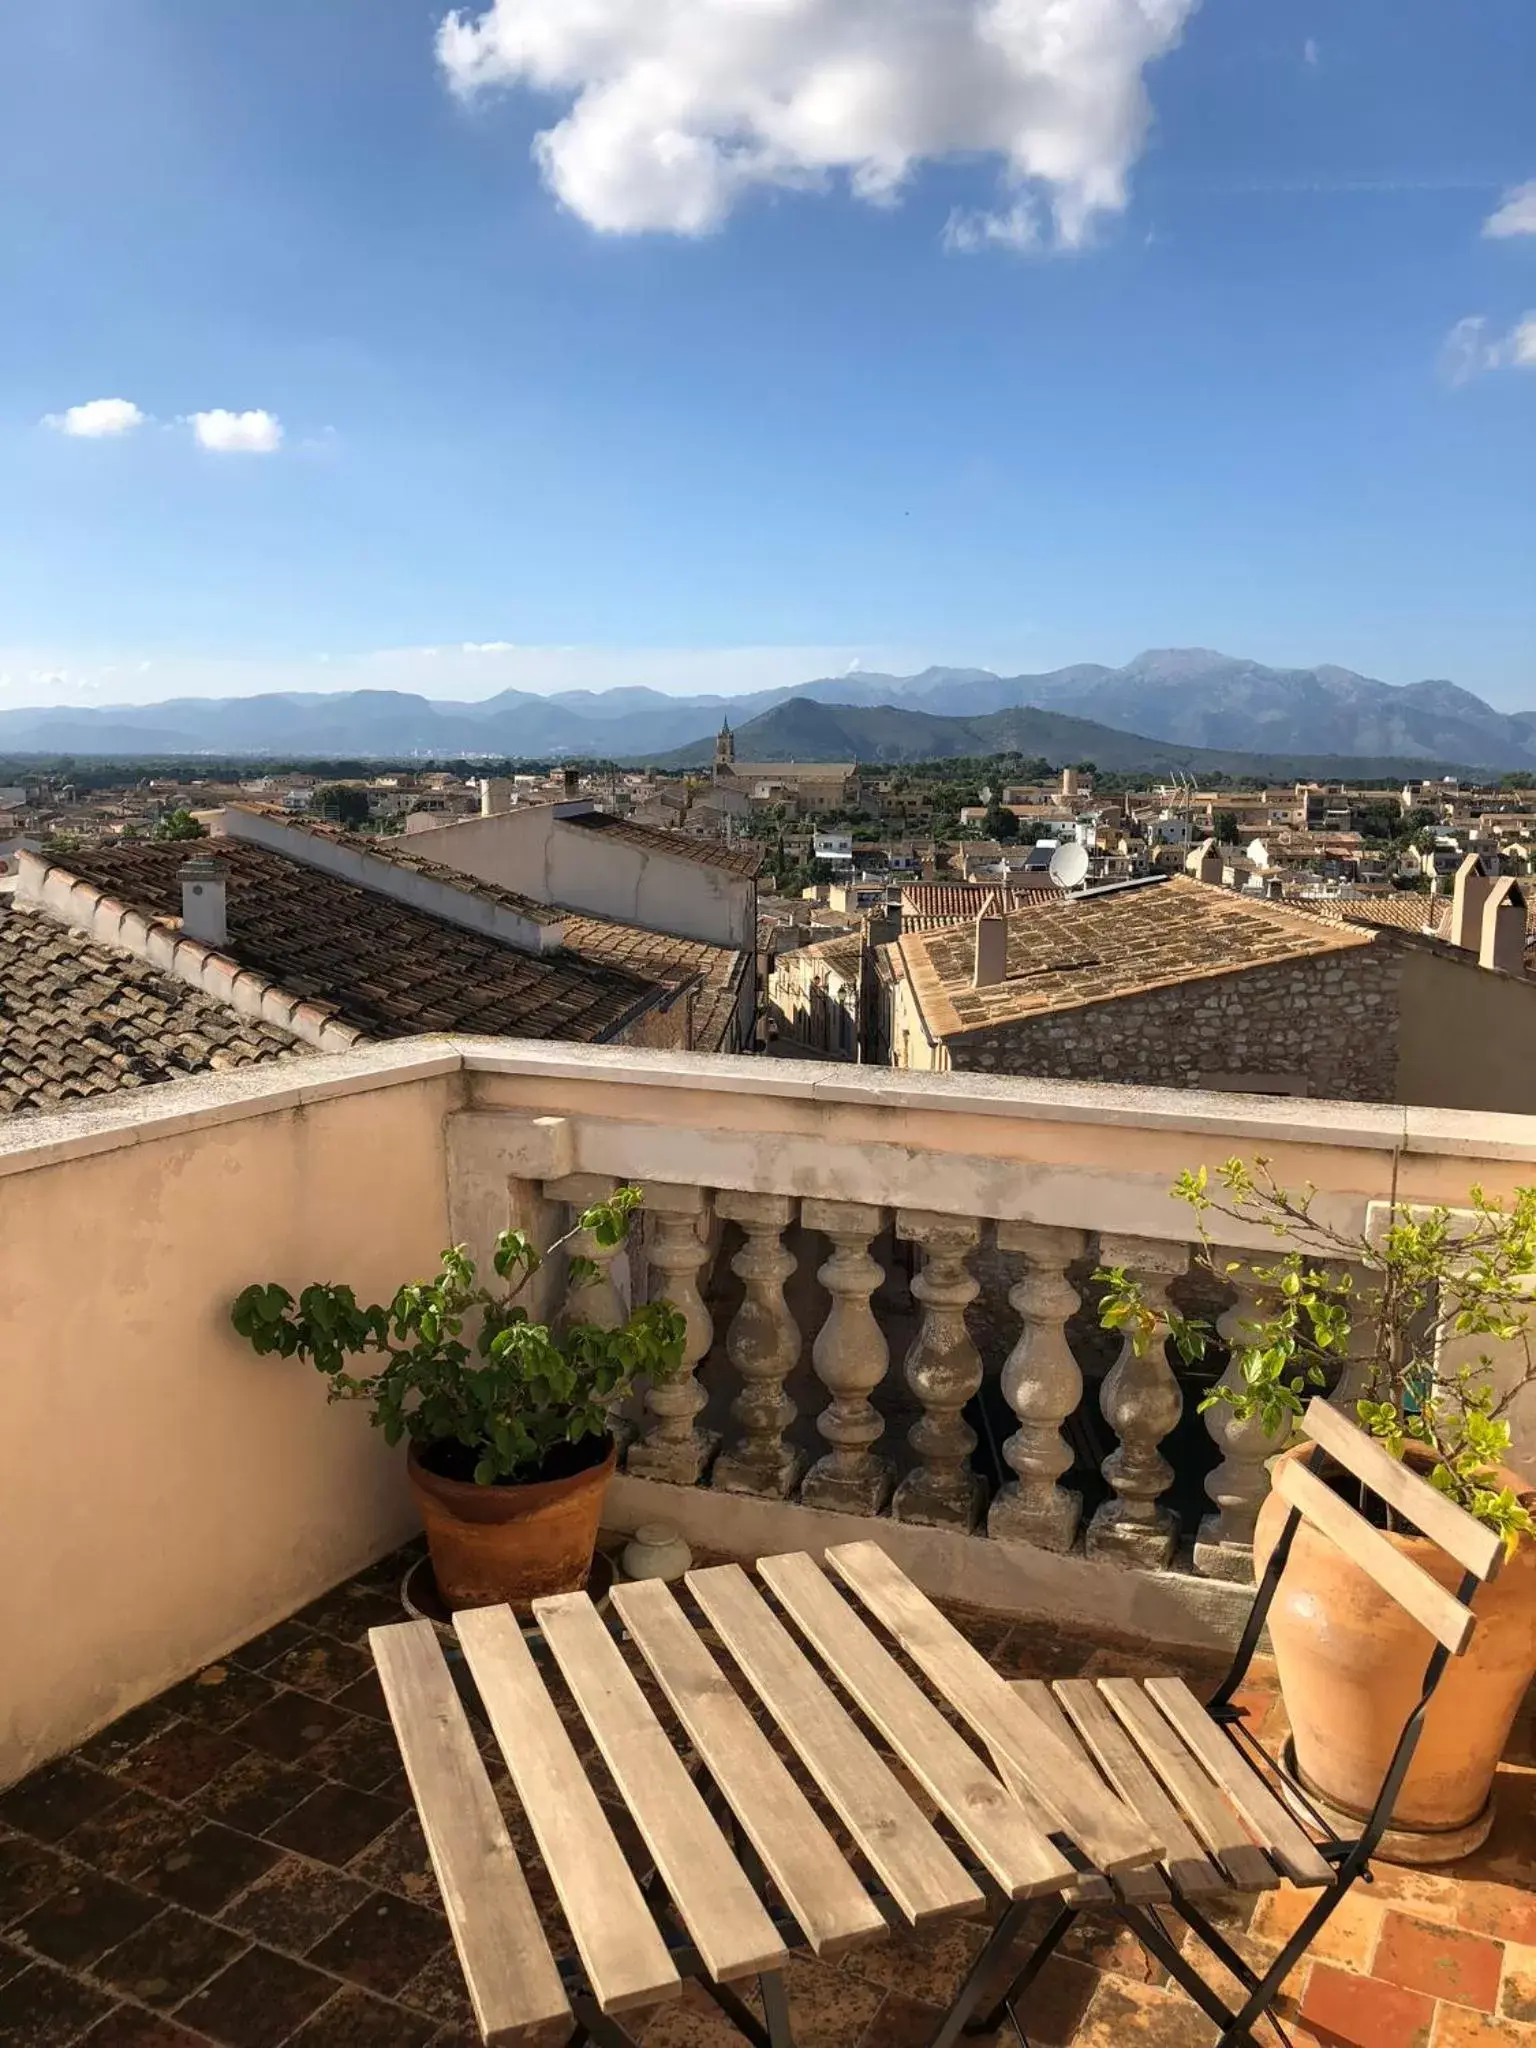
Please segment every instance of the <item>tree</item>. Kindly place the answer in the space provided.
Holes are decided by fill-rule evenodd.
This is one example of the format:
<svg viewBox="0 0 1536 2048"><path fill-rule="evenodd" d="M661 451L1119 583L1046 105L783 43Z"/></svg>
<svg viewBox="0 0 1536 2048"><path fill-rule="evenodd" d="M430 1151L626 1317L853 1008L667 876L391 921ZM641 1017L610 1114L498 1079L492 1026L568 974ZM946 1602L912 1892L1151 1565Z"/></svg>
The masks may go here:
<svg viewBox="0 0 1536 2048"><path fill-rule="evenodd" d="M1374 802L1354 807L1351 816L1351 826L1367 840L1390 841L1398 837L1403 829L1403 819L1400 806L1390 802Z"/></svg>
<svg viewBox="0 0 1536 2048"><path fill-rule="evenodd" d="M1213 834L1220 845L1236 846L1239 842L1239 824L1236 813L1228 808L1215 812L1213 819Z"/></svg>
<svg viewBox="0 0 1536 2048"><path fill-rule="evenodd" d="M206 828L190 811L183 807L179 807L161 816L154 827L154 839L164 842L176 842L200 840L208 836Z"/></svg>
<svg viewBox="0 0 1536 2048"><path fill-rule="evenodd" d="M371 807L366 791L347 784L332 784L319 790L312 801L312 808L317 815L337 823L346 829L353 830L368 823L371 817Z"/></svg>
<svg viewBox="0 0 1536 2048"><path fill-rule="evenodd" d="M987 809L984 821L984 828L987 835L1001 842L1015 841L1019 835L1019 820L1012 810L995 801Z"/></svg>

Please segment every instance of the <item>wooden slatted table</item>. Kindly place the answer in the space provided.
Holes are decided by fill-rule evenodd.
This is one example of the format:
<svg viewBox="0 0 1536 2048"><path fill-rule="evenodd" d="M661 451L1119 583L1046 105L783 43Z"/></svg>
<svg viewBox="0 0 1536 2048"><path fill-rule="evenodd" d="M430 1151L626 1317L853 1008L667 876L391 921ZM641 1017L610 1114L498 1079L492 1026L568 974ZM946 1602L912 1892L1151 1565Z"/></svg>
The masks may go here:
<svg viewBox="0 0 1536 2048"><path fill-rule="evenodd" d="M1312 1845L1175 1680L1007 1684L874 1543L833 1547L825 1569L805 1553L760 1560L757 1584L736 1564L688 1574L694 1613L657 1580L616 1587L614 1613L676 1722L670 1726L585 1593L534 1603L543 1648L573 1700L651 1862L634 1870L529 1646L507 1608L465 1610L454 1618L458 1641L559 1902L563 1926L541 1924L436 1632L424 1620L371 1630L370 1640L480 2031L488 2044L630 2043L618 2015L658 2005L694 1976L750 2040L793 2048L781 1967L794 1946L828 1957L994 1903L993 1961L1018 1934L1029 1901L1050 1893L1074 1905L1158 1903L1173 1885L1199 1891L1314 1881ZM757 1979L762 2017L732 1988ZM798 1779L769 1736L777 1730L804 1771ZM953 2041L965 2017L958 2004L937 2040Z"/></svg>

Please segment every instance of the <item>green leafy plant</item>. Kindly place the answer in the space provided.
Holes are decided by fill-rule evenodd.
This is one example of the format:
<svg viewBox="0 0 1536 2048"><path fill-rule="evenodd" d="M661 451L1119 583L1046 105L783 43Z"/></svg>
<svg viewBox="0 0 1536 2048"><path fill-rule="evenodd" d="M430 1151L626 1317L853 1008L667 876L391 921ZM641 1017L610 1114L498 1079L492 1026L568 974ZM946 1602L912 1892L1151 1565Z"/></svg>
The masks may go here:
<svg viewBox="0 0 1536 2048"><path fill-rule="evenodd" d="M392 1446L407 1436L420 1452L436 1446L482 1486L535 1477L559 1447L607 1434L610 1410L642 1376L657 1383L675 1375L682 1363L685 1327L681 1314L664 1300L639 1306L615 1329L565 1316L555 1327L535 1321L518 1298L546 1258L586 1231L604 1248L622 1243L643 1200L641 1189L627 1185L583 1212L572 1229L541 1253L523 1230L503 1232L492 1257L501 1289L486 1288L462 1245L445 1249L435 1278L403 1285L388 1304L361 1305L349 1286L312 1283L297 1298L275 1283L249 1285L230 1310L234 1329L259 1353L306 1358L330 1381L330 1400L371 1403L374 1421ZM577 1297L601 1277L595 1260L575 1253L567 1260L567 1290ZM351 1371L348 1360L373 1357L381 1361L374 1370Z"/></svg>
<svg viewBox="0 0 1536 2048"><path fill-rule="evenodd" d="M179 807L161 815L153 827L153 837L158 841L182 842L202 839L209 836L206 828L187 807Z"/></svg>
<svg viewBox="0 0 1536 2048"><path fill-rule="evenodd" d="M1234 1384L1219 1384L1203 1397L1201 1409L1226 1402L1239 1422L1257 1418L1265 1435L1282 1448L1311 1394L1335 1384L1348 1366L1361 1425L1397 1458L1411 1457L1438 1491L1502 1534L1509 1548L1536 1531L1530 1500L1498 1481L1510 1443L1509 1408L1521 1389L1536 1380L1531 1348L1532 1278L1536 1271L1536 1188L1517 1189L1506 1204L1473 1187L1465 1210L1392 1204L1386 1229L1366 1234L1343 1230L1318 1213L1314 1187L1293 1194L1276 1180L1267 1161L1232 1158L1211 1173L1204 1167L1181 1175L1171 1192L1194 1211L1200 1232L1196 1263L1222 1282L1246 1272L1260 1312L1242 1320L1232 1354ZM1125 1268L1101 1268L1100 1324L1127 1335L1139 1356L1169 1337L1187 1365L1204 1358L1213 1332L1206 1321L1154 1310ZM1210 1233L1215 1217L1265 1229L1287 1247L1267 1264L1222 1257ZM1518 1349L1525 1363L1500 1390L1489 1353L1452 1362L1449 1341L1484 1337Z"/></svg>

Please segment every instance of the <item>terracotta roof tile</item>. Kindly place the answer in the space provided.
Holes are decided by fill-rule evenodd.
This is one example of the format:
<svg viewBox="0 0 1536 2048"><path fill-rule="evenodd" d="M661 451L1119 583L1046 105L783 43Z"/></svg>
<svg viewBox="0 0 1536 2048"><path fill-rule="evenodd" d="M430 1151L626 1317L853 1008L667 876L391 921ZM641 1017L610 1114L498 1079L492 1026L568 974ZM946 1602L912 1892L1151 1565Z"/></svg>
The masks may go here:
<svg viewBox="0 0 1536 2048"><path fill-rule="evenodd" d="M227 865L228 953L295 996L310 1000L369 1036L381 1039L447 1032L601 1042L615 1037L631 1019L664 997L664 980L569 951L528 954L250 842L218 838L199 843L197 851ZM184 845L145 843L88 846L66 857L69 871L157 918L179 919Z"/></svg>
<svg viewBox="0 0 1536 2048"><path fill-rule="evenodd" d="M1095 897L1059 899L1008 917L1005 980L974 989L974 927L954 926L925 935L906 935L898 943L929 1029L942 1038L1187 981L1373 943L1370 933L1289 907L1251 900L1180 876L1158 886Z"/></svg>
<svg viewBox="0 0 1536 2048"><path fill-rule="evenodd" d="M602 832L614 839L650 851L657 851L745 877L755 876L762 862L763 848L739 844L729 845L697 839L663 828L649 826L596 810L568 816L560 821L587 830Z"/></svg>
<svg viewBox="0 0 1536 2048"><path fill-rule="evenodd" d="M0 899L0 1114L56 1111L108 1093L310 1052L311 1048L275 1026L243 1018L223 1004L118 948L99 945L45 912Z"/></svg>
<svg viewBox="0 0 1536 2048"><path fill-rule="evenodd" d="M1039 886L1012 884L904 884L901 891L904 923L908 914L934 922L955 923L976 918L989 898L1000 898L1003 913L1039 906L1041 902L1054 901L1061 893L1054 884L1043 878Z"/></svg>
<svg viewBox="0 0 1536 2048"><path fill-rule="evenodd" d="M262 812L280 822L286 829L332 842L368 857L382 859L425 878L513 910L532 923L547 925L561 922L566 913L499 884L475 877L416 853L411 835L357 834L313 820L296 818L293 814L268 806ZM251 806L230 806L234 809L255 809Z"/></svg>
<svg viewBox="0 0 1536 2048"><path fill-rule="evenodd" d="M565 951L600 966L619 966L679 988L697 981L693 1012L693 1050L716 1051L726 1049L732 1019L750 959L746 953L606 920L565 914Z"/></svg>

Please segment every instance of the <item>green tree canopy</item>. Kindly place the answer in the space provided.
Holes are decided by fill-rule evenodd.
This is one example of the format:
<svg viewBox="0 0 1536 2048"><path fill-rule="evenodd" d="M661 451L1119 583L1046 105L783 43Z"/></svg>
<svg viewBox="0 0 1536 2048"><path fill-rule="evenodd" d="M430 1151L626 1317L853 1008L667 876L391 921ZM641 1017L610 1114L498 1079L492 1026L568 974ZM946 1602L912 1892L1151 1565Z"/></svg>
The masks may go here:
<svg viewBox="0 0 1536 2048"><path fill-rule="evenodd" d="M186 808L181 807L164 814L156 822L153 835L156 840L173 842L199 840L208 837L207 828Z"/></svg>
<svg viewBox="0 0 1536 2048"><path fill-rule="evenodd" d="M366 790L345 784L333 784L320 789L312 800L312 810L318 815L351 830L367 824L371 816L371 807Z"/></svg>

